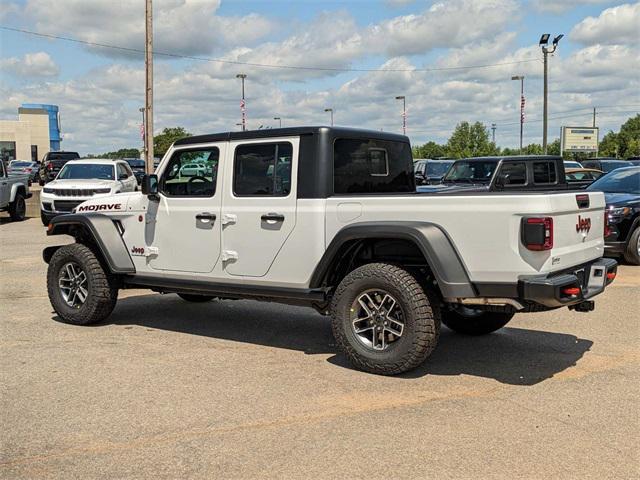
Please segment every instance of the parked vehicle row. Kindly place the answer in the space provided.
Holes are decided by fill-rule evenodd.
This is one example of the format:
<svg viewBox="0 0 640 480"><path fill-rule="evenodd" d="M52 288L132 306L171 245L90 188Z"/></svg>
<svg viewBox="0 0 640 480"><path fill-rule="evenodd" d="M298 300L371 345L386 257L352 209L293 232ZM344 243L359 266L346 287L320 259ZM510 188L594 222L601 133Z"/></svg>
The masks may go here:
<svg viewBox="0 0 640 480"><path fill-rule="evenodd" d="M127 162L122 160L95 159L87 160L71 160L66 162L55 179L44 186L40 195L41 211L41 220L44 225L48 225L53 218L61 214L70 213L80 204L92 198L136 191L138 187L138 183L132 170Z"/></svg>

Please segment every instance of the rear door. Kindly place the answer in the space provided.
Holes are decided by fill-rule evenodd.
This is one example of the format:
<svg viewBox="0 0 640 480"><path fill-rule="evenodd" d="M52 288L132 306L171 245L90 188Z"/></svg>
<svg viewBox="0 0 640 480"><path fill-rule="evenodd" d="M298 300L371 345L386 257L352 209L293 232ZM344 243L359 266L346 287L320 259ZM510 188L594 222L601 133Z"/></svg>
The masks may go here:
<svg viewBox="0 0 640 480"><path fill-rule="evenodd" d="M296 191L298 138L276 138L251 141L236 141L230 142L227 168L225 172L225 193L223 201L222 228L223 258L225 271L231 275L261 277L266 275L282 247L293 230L296 223Z"/></svg>

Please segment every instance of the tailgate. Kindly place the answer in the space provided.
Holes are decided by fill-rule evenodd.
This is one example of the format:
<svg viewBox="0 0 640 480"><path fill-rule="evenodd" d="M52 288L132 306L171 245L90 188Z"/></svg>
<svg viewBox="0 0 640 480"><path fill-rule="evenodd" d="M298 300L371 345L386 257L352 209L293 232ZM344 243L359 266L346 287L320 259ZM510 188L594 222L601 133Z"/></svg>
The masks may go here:
<svg viewBox="0 0 640 480"><path fill-rule="evenodd" d="M604 245L605 203L604 194L600 192L571 192L569 193L554 193L547 196L549 212L541 212L541 217L551 217L553 221L553 245L550 250L532 251L522 247L522 256L528 261L541 262L540 272L550 272L577 265L593 260L602 256L604 252Z"/></svg>

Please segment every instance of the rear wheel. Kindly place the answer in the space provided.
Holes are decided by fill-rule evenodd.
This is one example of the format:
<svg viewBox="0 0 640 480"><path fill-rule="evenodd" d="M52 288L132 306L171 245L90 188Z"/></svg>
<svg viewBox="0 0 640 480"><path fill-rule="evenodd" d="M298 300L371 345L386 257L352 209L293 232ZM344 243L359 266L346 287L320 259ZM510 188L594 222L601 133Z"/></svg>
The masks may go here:
<svg viewBox="0 0 640 480"><path fill-rule="evenodd" d="M491 333L505 326L513 317L515 313L505 313L489 312L462 306L456 306L449 310L443 310L442 315L442 323L452 330L458 333L475 336L487 334Z"/></svg>
<svg viewBox="0 0 640 480"><path fill-rule="evenodd" d="M177 295L184 300L190 302L197 303L201 303L208 302L214 299L216 297L207 295L189 294L178 293Z"/></svg>
<svg viewBox="0 0 640 480"><path fill-rule="evenodd" d="M640 227L637 227L631 235L626 247L624 255L625 260L630 263L634 265L640 265Z"/></svg>
<svg viewBox="0 0 640 480"><path fill-rule="evenodd" d="M77 325L88 325L102 321L110 315L116 303L118 291L113 276L105 270L93 251L85 245L77 243L64 246L55 252L50 261L47 274L47 284L48 296L55 311L64 321Z"/></svg>
<svg viewBox="0 0 640 480"><path fill-rule="evenodd" d="M408 371L422 364L436 347L440 325L439 313L417 280L406 270L389 264L373 263L358 268L347 275L336 289L331 305L332 329L337 343L355 367L361 370L382 375L392 375Z"/></svg>
<svg viewBox="0 0 640 480"><path fill-rule="evenodd" d="M9 212L10 216L13 221L24 221L26 214L26 204L24 196L19 192L17 192L14 201L10 204L9 208Z"/></svg>

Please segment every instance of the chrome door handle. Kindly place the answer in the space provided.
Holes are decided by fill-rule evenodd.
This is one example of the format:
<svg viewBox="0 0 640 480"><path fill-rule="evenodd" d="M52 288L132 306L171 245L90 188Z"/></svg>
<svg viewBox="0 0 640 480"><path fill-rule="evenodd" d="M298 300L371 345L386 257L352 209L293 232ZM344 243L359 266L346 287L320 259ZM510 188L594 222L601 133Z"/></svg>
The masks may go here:
<svg viewBox="0 0 640 480"><path fill-rule="evenodd" d="M282 222L285 220L285 216L281 214L275 213L269 213L261 216L261 220L263 221L267 221Z"/></svg>

